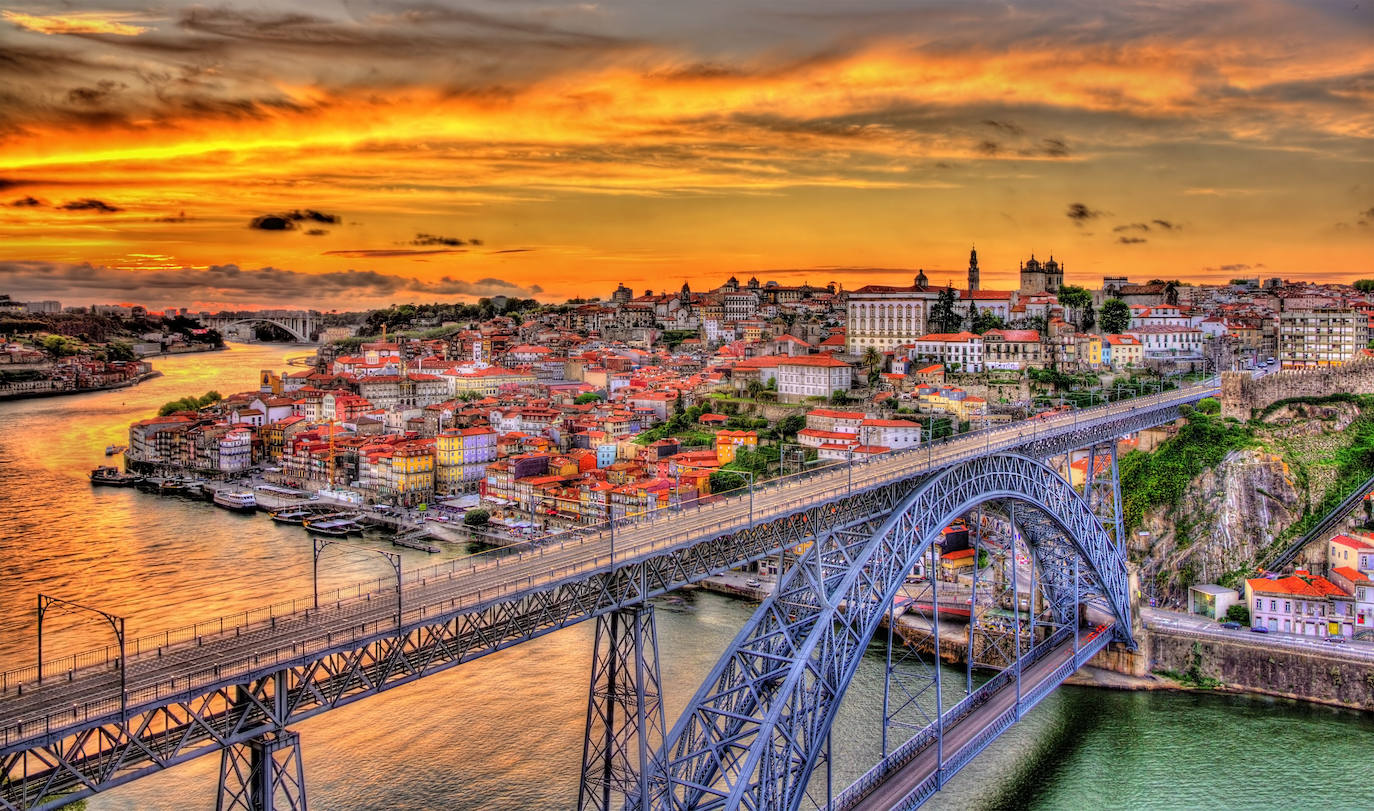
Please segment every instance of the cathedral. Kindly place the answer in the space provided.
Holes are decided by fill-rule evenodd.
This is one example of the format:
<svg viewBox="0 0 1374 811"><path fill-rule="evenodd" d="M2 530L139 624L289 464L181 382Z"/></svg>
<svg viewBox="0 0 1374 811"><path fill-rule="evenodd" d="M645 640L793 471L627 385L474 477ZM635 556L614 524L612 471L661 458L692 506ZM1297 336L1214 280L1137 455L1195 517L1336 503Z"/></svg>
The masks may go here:
<svg viewBox="0 0 1374 811"><path fill-rule="evenodd" d="M1020 294L1024 295L1047 292L1056 293L1063 284L1064 268L1054 260L1052 254L1048 261L1042 264L1032 254L1029 260L1020 265Z"/></svg>

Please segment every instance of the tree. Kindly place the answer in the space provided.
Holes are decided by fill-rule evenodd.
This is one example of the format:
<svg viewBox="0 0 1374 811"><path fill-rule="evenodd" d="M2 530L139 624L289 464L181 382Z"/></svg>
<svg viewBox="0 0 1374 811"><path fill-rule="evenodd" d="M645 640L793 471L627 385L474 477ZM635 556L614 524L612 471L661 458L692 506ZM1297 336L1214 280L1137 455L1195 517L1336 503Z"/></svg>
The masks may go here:
<svg viewBox="0 0 1374 811"><path fill-rule="evenodd" d="M1249 625L1251 620L1250 613L1248 606L1242 603L1234 603L1228 607L1226 614L1226 619L1244 625Z"/></svg>
<svg viewBox="0 0 1374 811"><path fill-rule="evenodd" d="M41 349L55 359L66 357L76 354L79 347L71 338L61 335L52 334L44 337L38 344Z"/></svg>
<svg viewBox="0 0 1374 811"><path fill-rule="evenodd" d="M779 438L794 436L805 427L805 417L799 414L790 414L778 421L776 428Z"/></svg>
<svg viewBox="0 0 1374 811"><path fill-rule="evenodd" d="M1068 319L1081 329L1086 329L1083 323L1084 319L1084 310L1092 310L1092 293L1083 287L1072 285L1064 285L1059 290L1057 295L1059 303L1065 308Z"/></svg>
<svg viewBox="0 0 1374 811"><path fill-rule="evenodd" d="M845 390L837 389L832 392L830 399L832 405L843 405L847 403L849 399L848 394Z"/></svg>
<svg viewBox="0 0 1374 811"><path fill-rule="evenodd" d="M745 389L747 396L751 399L757 399L765 387L757 378L746 381Z"/></svg>
<svg viewBox="0 0 1374 811"><path fill-rule="evenodd" d="M581 405L600 401L602 398L600 394L595 392L588 392L587 393L579 394L574 401L576 405Z"/></svg>
<svg viewBox="0 0 1374 811"><path fill-rule="evenodd" d="M131 344L124 341L112 341L105 347L105 359L108 361L133 361L137 359L137 355L134 352Z"/></svg>
<svg viewBox="0 0 1374 811"><path fill-rule="evenodd" d="M1212 397L1207 397L1202 399L1197 403L1196 410L1201 413L1211 415L1220 413L1221 407L1220 401Z"/></svg>
<svg viewBox="0 0 1374 811"><path fill-rule="evenodd" d="M1354 282L1353 285L1355 289L1361 292L1374 292L1374 279L1362 279Z"/></svg>
<svg viewBox="0 0 1374 811"><path fill-rule="evenodd" d="M463 519L465 525L476 528L486 526L490 520L490 515L488 511L484 509L473 509L466 512Z"/></svg>
<svg viewBox="0 0 1374 811"><path fill-rule="evenodd" d="M862 365L868 368L870 376L883 364L884 360L883 354L873 346L869 346L863 352L860 361Z"/></svg>
<svg viewBox="0 0 1374 811"><path fill-rule="evenodd" d="M956 295L952 287L948 286L940 292L937 300L930 310L930 325L935 332L946 333L958 332L962 319L955 310Z"/></svg>
<svg viewBox="0 0 1374 811"><path fill-rule="evenodd" d="M990 330L1005 328L1006 324L1004 320L1001 316L990 310L984 310L979 312L971 327L971 331L980 334L980 335Z"/></svg>
<svg viewBox="0 0 1374 811"><path fill-rule="evenodd" d="M1171 280L1165 284L1165 302L1170 305L1178 305L1178 288L1181 284L1176 280Z"/></svg>
<svg viewBox="0 0 1374 811"><path fill-rule="evenodd" d="M1119 334L1130 327L1131 311L1129 306L1124 300L1117 298L1111 298L1106 301L1102 307L1100 320L1102 331L1107 334Z"/></svg>

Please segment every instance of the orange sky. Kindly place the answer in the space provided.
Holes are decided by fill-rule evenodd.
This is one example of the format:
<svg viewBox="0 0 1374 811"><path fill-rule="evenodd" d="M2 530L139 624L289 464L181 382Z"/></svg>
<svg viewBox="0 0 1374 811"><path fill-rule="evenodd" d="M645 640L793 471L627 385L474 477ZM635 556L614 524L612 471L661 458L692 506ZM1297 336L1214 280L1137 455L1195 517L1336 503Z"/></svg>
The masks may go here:
<svg viewBox="0 0 1374 811"><path fill-rule="evenodd" d="M849 286L906 277L920 266L937 282L960 280L969 245L978 244L985 286L1010 285L1018 260L1052 252L1066 265L1068 282L1097 286L1104 274L1214 281L1244 275L1339 280L1374 274L1374 16L1348 3L926 3L876 4L705 2L681 8L634 2L574 4L315 2L277 13L246 5L83 3L79 14L57 4L0 3L0 82L10 87L0 116L0 293L75 303L137 298L152 306L318 306L328 309L506 293L552 299L609 293L620 280L636 289L714 286L731 274Z"/></svg>

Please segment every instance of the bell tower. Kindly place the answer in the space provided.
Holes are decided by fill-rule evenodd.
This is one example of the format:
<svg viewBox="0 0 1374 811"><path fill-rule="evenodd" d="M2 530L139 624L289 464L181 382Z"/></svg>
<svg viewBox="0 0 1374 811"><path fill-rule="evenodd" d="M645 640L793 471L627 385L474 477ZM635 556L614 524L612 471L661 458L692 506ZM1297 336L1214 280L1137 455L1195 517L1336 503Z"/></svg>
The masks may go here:
<svg viewBox="0 0 1374 811"><path fill-rule="evenodd" d="M970 292L979 290L980 274L977 257L976 247L971 248L968 272L968 288Z"/></svg>

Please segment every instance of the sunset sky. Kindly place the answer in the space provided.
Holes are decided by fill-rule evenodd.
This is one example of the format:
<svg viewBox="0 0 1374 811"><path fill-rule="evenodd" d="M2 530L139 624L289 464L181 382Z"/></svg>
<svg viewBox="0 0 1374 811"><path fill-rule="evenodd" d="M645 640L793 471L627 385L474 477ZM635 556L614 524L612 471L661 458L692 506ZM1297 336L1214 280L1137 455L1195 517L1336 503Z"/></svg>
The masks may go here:
<svg viewBox="0 0 1374 811"><path fill-rule="evenodd" d="M621 280L638 291L719 285L728 275L856 286L907 279L919 266L937 283L962 281L969 245L978 245L985 287L1011 287L1018 260L1055 253L1071 282L1098 287L1104 274L1216 281L1242 275L1341 280L1374 275L1374 0L1175 2L837 2L833 0L616 0L576 3L341 0L288 3L0 2L0 290L18 299L58 298L68 305L112 300L198 308L312 305L328 310L507 293L550 300L609 293Z"/></svg>

